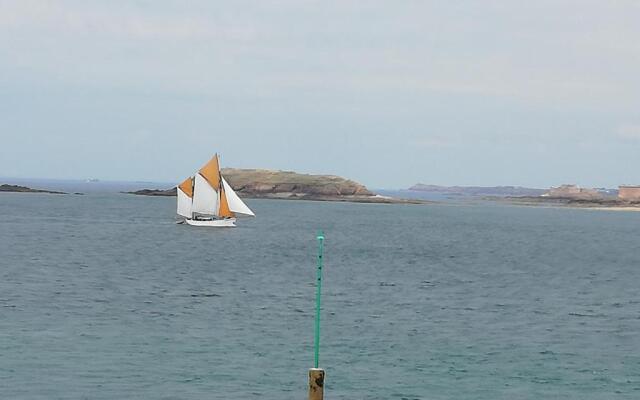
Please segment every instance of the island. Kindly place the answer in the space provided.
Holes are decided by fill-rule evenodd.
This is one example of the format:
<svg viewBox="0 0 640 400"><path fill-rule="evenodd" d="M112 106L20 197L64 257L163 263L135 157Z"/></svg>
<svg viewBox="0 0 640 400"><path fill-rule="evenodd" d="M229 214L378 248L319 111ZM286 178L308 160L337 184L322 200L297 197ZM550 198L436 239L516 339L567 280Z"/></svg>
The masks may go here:
<svg viewBox="0 0 640 400"><path fill-rule="evenodd" d="M69 194L64 192L47 190L37 189L33 189L25 186L5 184L1 184L0 187L0 192L26 193L35 193L58 194Z"/></svg>
<svg viewBox="0 0 640 400"><path fill-rule="evenodd" d="M369 190L363 185L354 181L333 175L320 175L302 174L291 171L282 171L259 169L249 169L223 168L221 173L234 190L242 197L256 198L298 200L335 201L369 203L409 203L414 204L425 203L421 200L406 200L377 195ZM148 196L177 196L176 187L164 190L144 189L126 193Z"/></svg>

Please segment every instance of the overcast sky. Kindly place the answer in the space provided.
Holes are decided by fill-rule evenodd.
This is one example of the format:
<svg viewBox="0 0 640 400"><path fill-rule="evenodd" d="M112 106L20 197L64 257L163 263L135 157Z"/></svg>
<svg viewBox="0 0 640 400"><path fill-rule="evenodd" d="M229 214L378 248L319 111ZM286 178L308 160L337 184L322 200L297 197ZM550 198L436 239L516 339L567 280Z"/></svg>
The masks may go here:
<svg viewBox="0 0 640 400"><path fill-rule="evenodd" d="M373 188L402 188L417 182L440 184L546 186L572 182L585 186L615 186L621 183L640 183L640 2L636 1L312 1L88 1L0 0L0 177L22 177L176 181L192 173L215 152L221 153L223 166L268 168L335 174L355 179Z"/></svg>

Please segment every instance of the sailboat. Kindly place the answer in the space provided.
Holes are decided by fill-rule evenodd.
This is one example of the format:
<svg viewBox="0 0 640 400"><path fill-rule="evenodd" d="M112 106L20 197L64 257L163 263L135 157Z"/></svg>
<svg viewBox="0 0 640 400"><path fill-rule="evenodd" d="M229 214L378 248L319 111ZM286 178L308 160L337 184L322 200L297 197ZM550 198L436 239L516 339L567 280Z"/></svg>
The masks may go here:
<svg viewBox="0 0 640 400"><path fill-rule="evenodd" d="M184 180L177 188L177 214L184 218L180 223L186 223L193 226L220 227L235 227L236 216L256 216L252 211L238 196L220 173L219 158L217 154L194 175Z"/></svg>

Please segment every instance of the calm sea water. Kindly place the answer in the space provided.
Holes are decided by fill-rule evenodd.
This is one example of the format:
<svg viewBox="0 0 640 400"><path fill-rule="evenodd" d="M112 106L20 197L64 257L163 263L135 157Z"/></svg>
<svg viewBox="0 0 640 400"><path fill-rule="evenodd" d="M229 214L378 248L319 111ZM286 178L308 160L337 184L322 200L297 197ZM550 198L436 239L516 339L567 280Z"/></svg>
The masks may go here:
<svg viewBox="0 0 640 400"><path fill-rule="evenodd" d="M327 370L326 399L640 399L640 213L498 206L376 205L256 200L248 202L259 217L230 230L200 229L173 224L174 199L107 194L76 196L2 194L0 198L0 399L306 399L307 369L312 367L316 228L326 231L326 257L321 358L321 366Z"/></svg>

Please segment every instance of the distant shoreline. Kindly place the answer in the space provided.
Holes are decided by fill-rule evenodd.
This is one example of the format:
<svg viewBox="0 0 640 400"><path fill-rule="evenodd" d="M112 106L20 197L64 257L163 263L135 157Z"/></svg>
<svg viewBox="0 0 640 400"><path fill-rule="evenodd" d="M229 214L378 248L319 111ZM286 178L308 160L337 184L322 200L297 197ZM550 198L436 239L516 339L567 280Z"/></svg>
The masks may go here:
<svg viewBox="0 0 640 400"><path fill-rule="evenodd" d="M484 200L500 203L534 207L553 207L579 209L601 210L622 211L640 211L640 202L627 202L616 199L597 199L593 200L546 197L537 197L523 196L521 197L485 197Z"/></svg>

